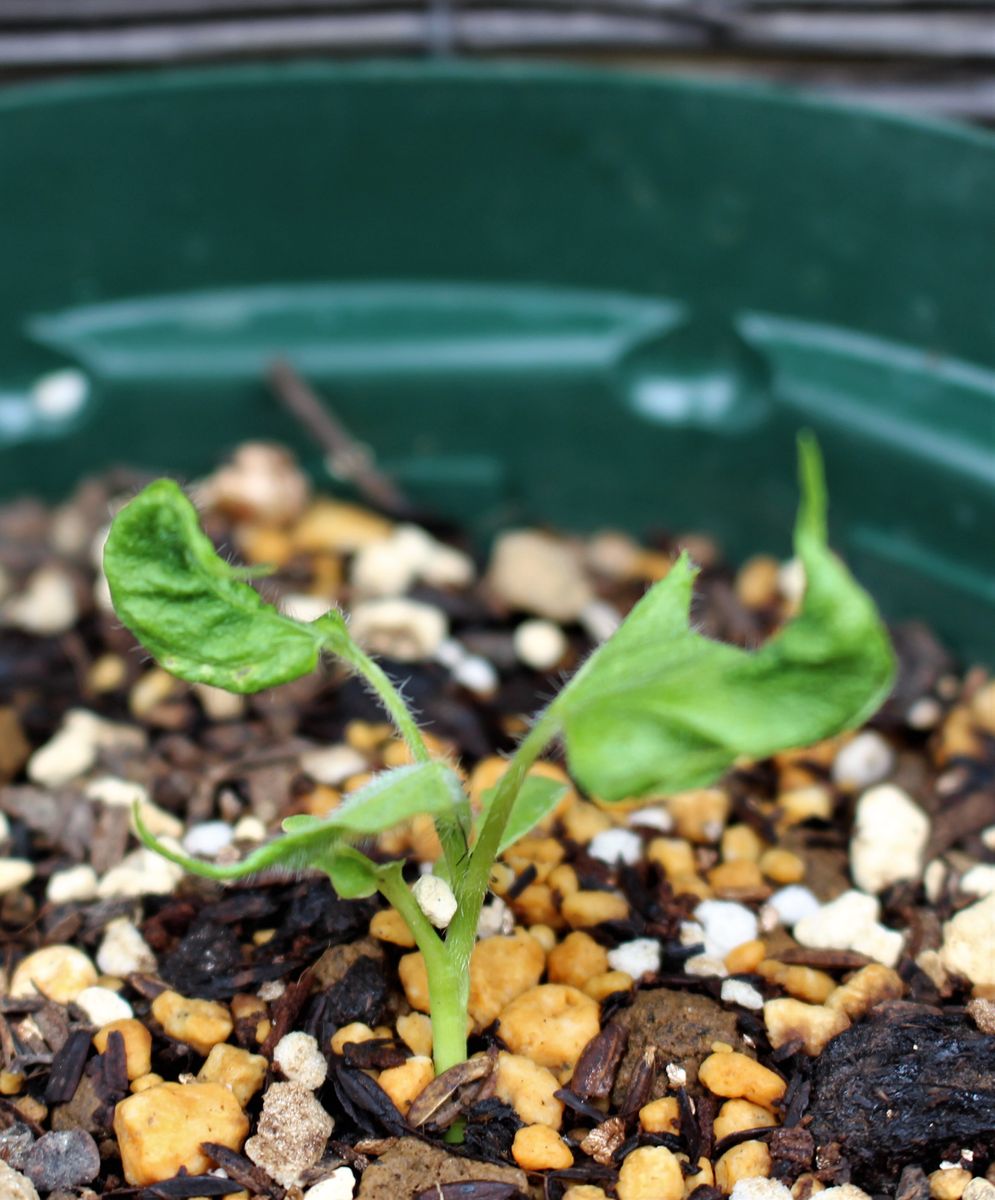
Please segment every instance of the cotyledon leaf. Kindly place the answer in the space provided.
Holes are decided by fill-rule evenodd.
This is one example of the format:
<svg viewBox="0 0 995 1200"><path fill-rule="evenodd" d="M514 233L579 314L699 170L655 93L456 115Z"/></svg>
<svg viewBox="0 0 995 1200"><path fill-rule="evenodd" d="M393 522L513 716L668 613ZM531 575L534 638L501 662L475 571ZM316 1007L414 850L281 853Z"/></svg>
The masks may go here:
<svg viewBox="0 0 995 1200"><path fill-rule="evenodd" d="M119 512L111 526L104 551L104 567L114 607L120 619L166 670L188 681L206 683L240 693L250 693L292 680L315 669L322 649L344 634L341 614L331 613L309 624L282 615L243 580L246 572L232 567L218 555L201 528L195 508L175 482L161 478L148 486Z"/></svg>
<svg viewBox="0 0 995 1200"><path fill-rule="evenodd" d="M709 640L690 628L689 610L696 571L685 553L666 576L645 595L613 637L594 654L554 701L551 710L558 717L572 774L587 791L609 801L689 789L710 783L739 756L762 757L790 747L807 745L864 722L887 696L894 676L894 653L873 602L829 549L826 540L826 496L820 455L813 438L798 439L802 498L795 529L795 550L805 568L806 590L799 614L754 652Z"/></svg>

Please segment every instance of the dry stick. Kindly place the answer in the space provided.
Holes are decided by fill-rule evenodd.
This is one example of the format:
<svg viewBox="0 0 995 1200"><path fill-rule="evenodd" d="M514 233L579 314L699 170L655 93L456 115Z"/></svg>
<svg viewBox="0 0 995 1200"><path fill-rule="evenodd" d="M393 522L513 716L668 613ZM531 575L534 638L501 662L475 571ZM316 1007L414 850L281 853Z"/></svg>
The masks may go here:
<svg viewBox="0 0 995 1200"><path fill-rule="evenodd" d="M286 360L277 359L268 367L267 378L276 397L301 426L325 452L327 469L337 477L353 484L367 502L394 516L408 515L413 511L413 506L393 481L376 467L372 453L352 436L317 393Z"/></svg>

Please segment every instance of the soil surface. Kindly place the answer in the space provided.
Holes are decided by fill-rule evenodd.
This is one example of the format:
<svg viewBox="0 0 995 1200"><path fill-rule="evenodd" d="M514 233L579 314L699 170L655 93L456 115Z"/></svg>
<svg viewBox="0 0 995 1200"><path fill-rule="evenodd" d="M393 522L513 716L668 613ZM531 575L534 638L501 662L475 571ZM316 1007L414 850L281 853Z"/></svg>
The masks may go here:
<svg viewBox="0 0 995 1200"><path fill-rule="evenodd" d="M331 665L312 678L248 699L180 683L152 664L114 617L97 563L109 515L145 481L124 470L86 483L57 508L27 498L0 509L0 1198L257 1196L317 1200L499 1200L530 1193L548 1200L803 1199L827 1187L911 1200L995 1200L995 687L982 670L959 667L920 625L893 630L902 668L891 699L864 730L765 762L741 764L713 788L610 810L571 789L554 818L504 855L471 969L475 1013L470 1063L431 1087L431 1034L410 940L380 900L341 901L321 875L263 877L224 888L190 877L136 846L129 809L138 800L153 831L217 862L248 853L293 813L325 814L377 771L407 758L364 688ZM239 562L276 565L260 590L308 618L338 603L419 713L434 751L460 765L475 800L495 780L529 717L686 546L702 564L695 620L705 634L752 647L776 630L798 603L797 569L762 557L733 572L703 534L656 533L641 544L615 532L579 539L521 530L480 561L455 530L316 495L287 454L250 445L195 488L210 536ZM554 1017L559 1058L544 1064L528 1029L529 1009L567 1001L599 1031L572 1044L563 1018ZM431 824L418 819L367 850L431 863L439 849ZM554 758L541 769L570 780ZM459 1120L463 1145L445 1141Z"/></svg>

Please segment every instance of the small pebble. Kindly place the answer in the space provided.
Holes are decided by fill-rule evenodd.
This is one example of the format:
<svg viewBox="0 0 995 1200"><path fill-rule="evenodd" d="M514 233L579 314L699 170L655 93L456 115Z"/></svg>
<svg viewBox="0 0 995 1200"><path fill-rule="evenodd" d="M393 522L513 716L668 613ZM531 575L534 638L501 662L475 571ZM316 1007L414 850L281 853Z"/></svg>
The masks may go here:
<svg viewBox="0 0 995 1200"><path fill-rule="evenodd" d="M979 1176L972 1179L965 1189L961 1200L995 1200L995 1184L983 1177Z"/></svg>
<svg viewBox="0 0 995 1200"><path fill-rule="evenodd" d="M317 783L336 788L351 777L364 773L369 769L369 762L366 756L347 744L343 743L306 751L298 759L301 769Z"/></svg>
<svg viewBox="0 0 995 1200"><path fill-rule="evenodd" d="M448 619L439 608L417 601L398 598L388 598L361 602L353 608L350 626L352 636L374 653L405 662L431 659L448 633Z"/></svg>
<svg viewBox="0 0 995 1200"><path fill-rule="evenodd" d="M740 1052L723 1051L709 1055L699 1066L699 1081L714 1094L724 1098L742 1098L769 1109L786 1093L786 1083L778 1074Z"/></svg>
<svg viewBox="0 0 995 1200"><path fill-rule="evenodd" d="M436 1076L432 1060L429 1056L413 1055L398 1066L382 1070L378 1078L378 1083L402 1115L406 1115L413 1102Z"/></svg>
<svg viewBox="0 0 995 1200"><path fill-rule="evenodd" d="M188 829L182 840L183 849L190 855L211 859L216 858L219 853L230 845L234 839L234 831L229 823L219 820L213 820L195 824Z"/></svg>
<svg viewBox="0 0 995 1200"><path fill-rule="evenodd" d="M320 1160L335 1122L316 1100L312 1091L297 1082L272 1083L265 1093L256 1134L245 1143L245 1154L283 1187L293 1187L302 1173Z"/></svg>
<svg viewBox="0 0 995 1200"><path fill-rule="evenodd" d="M412 890L419 907L423 913L436 928L443 929L447 928L457 910L457 901L450 885L444 880L435 875L424 874L414 884Z"/></svg>
<svg viewBox="0 0 995 1200"><path fill-rule="evenodd" d="M143 847L130 853L102 877L98 885L97 894L100 899L132 898L147 895L169 895L184 876L183 868L165 859L160 855Z"/></svg>
<svg viewBox="0 0 995 1200"><path fill-rule="evenodd" d="M694 910L695 919L701 923L704 932L705 954L710 957L721 960L732 950L743 943L757 938L758 926L756 915L744 905L732 901L704 900Z"/></svg>
<svg viewBox="0 0 995 1200"><path fill-rule="evenodd" d="M963 893L983 897L995 892L995 864L979 863L967 871L962 877L959 884L960 889Z"/></svg>
<svg viewBox="0 0 995 1200"><path fill-rule="evenodd" d="M636 810L628 815L627 822L630 826L652 829L664 833L668 833L673 829L674 823L672 815L667 809L656 806L652 806Z"/></svg>
<svg viewBox="0 0 995 1200"><path fill-rule="evenodd" d="M94 986L86 988L78 994L75 1000L76 1005L85 1013L92 1024L98 1027L106 1025L114 1021L132 1018L134 1014L131 1005L116 992L106 987Z"/></svg>
<svg viewBox="0 0 995 1200"><path fill-rule="evenodd" d="M707 954L698 954L685 959L684 968L685 974L693 976L707 978L711 977L718 978L725 978L728 974L728 970L723 959Z"/></svg>
<svg viewBox="0 0 995 1200"><path fill-rule="evenodd" d="M328 612L331 606L330 601L324 597L305 593L288 593L281 597L279 604L280 611L286 616L294 620L305 623L311 623L317 620Z"/></svg>
<svg viewBox="0 0 995 1200"><path fill-rule="evenodd" d="M568 648L567 638L562 629L552 621L537 618L524 621L516 627L513 637L513 645L515 653L520 662L534 670L544 672L550 671L558 665L564 657Z"/></svg>
<svg viewBox="0 0 995 1200"><path fill-rule="evenodd" d="M851 889L795 924L793 934L797 941L809 948L851 950L867 954L888 966L894 967L900 956L904 940L900 932L885 928L878 921L880 906L876 897Z"/></svg>
<svg viewBox="0 0 995 1200"><path fill-rule="evenodd" d="M355 1175L352 1169L347 1166L342 1166L335 1169L330 1176L311 1187L304 1192L304 1200L352 1200L355 1188Z"/></svg>
<svg viewBox="0 0 995 1200"><path fill-rule="evenodd" d="M476 695L490 696L497 690L500 680L497 670L490 661L480 655L465 655L455 666L452 672L454 682Z"/></svg>
<svg viewBox="0 0 995 1200"><path fill-rule="evenodd" d="M861 791L887 778L895 766L895 755L889 743L876 731L866 729L844 745L836 755L831 770L832 779L837 786L848 791Z"/></svg>
<svg viewBox="0 0 995 1200"><path fill-rule="evenodd" d="M203 1142L214 1142L239 1152L250 1125L236 1098L226 1087L214 1082L191 1082L184 1084L166 1081L134 1094L119 1102L114 1111L113 1125L119 1148L124 1176L131 1186L141 1187L173 1178L182 1168L194 1176L205 1172L214 1164L201 1148Z"/></svg>
<svg viewBox="0 0 995 1200"><path fill-rule="evenodd" d="M793 558L781 564L777 576L777 588L781 596L792 605L800 604L804 596L806 585L806 578L804 566L800 559Z"/></svg>
<svg viewBox="0 0 995 1200"><path fill-rule="evenodd" d="M0 1197L4 1200L39 1200L37 1191L34 1184L24 1174L12 1168L0 1157Z"/></svg>
<svg viewBox="0 0 995 1200"><path fill-rule="evenodd" d="M256 843L264 841L267 835L265 824L258 818L250 814L240 818L233 829L233 841L238 842Z"/></svg>
<svg viewBox="0 0 995 1200"><path fill-rule="evenodd" d="M562 1170L573 1166L573 1153L556 1131L546 1124L524 1125L516 1131L512 1147L512 1155L518 1166L527 1171Z"/></svg>
<svg viewBox="0 0 995 1200"><path fill-rule="evenodd" d="M854 829L850 846L850 866L854 882L864 891L877 894L899 880L917 880L923 870L925 849L930 835L930 821L926 814L901 788L884 783L864 792L856 807Z"/></svg>
<svg viewBox="0 0 995 1200"><path fill-rule="evenodd" d="M795 924L819 911L820 902L811 890L801 885L788 885L772 894L767 901L765 906L774 912L780 924L791 929Z"/></svg>
<svg viewBox="0 0 995 1200"><path fill-rule="evenodd" d="M618 610L606 601L594 600L587 604L579 616L580 624L594 643L601 643L607 641L617 630L621 624L622 618Z"/></svg>
<svg viewBox="0 0 995 1200"><path fill-rule="evenodd" d="M258 522L268 525L285 526L303 515L309 496L309 482L290 453L278 445L259 442L241 444L231 461L218 468L199 486L198 501L221 510L237 520Z"/></svg>
<svg viewBox="0 0 995 1200"><path fill-rule="evenodd" d="M21 960L11 977L9 994L14 997L28 997L40 994L60 1004L67 1004L75 1000L83 990L97 984L97 971L90 959L81 951L69 945L55 944L36 951Z"/></svg>
<svg viewBox="0 0 995 1200"><path fill-rule="evenodd" d="M759 1011L764 1007L764 996L751 984L744 980L728 978L722 982L720 996L721 1000L726 1003L736 1004L748 1009Z"/></svg>
<svg viewBox="0 0 995 1200"><path fill-rule="evenodd" d="M729 1200L792 1200L792 1195L789 1189L780 1181L761 1176L740 1179L735 1183Z"/></svg>
<svg viewBox="0 0 995 1200"><path fill-rule="evenodd" d="M98 744L89 715L75 711L68 713L56 735L32 754L27 765L27 774L31 782L50 789L60 788L82 775L92 767L97 758Z"/></svg>
<svg viewBox="0 0 995 1200"><path fill-rule="evenodd" d="M88 799L114 807L130 808L137 804L146 805L150 800L148 789L140 783L114 776L102 776L87 783L84 792Z"/></svg>
<svg viewBox="0 0 995 1200"><path fill-rule="evenodd" d="M43 1134L33 1145L25 1157L24 1173L41 1192L74 1188L93 1181L100 1172L100 1154L94 1139L88 1132L77 1128Z"/></svg>
<svg viewBox="0 0 995 1200"><path fill-rule="evenodd" d="M78 615L75 587L71 578L62 568L54 565L40 567L28 578L24 591L8 600L3 609L3 617L9 625L39 637L53 637L66 633L75 625Z"/></svg>
<svg viewBox="0 0 995 1200"><path fill-rule="evenodd" d="M616 1187L616 1194L620 1200L681 1200L684 1190L684 1178L679 1159L668 1149L661 1146L642 1146L629 1152L622 1163Z"/></svg>
<svg viewBox="0 0 995 1200"><path fill-rule="evenodd" d="M243 1109L263 1086L270 1065L263 1056L226 1043L217 1043L212 1047L197 1076L199 1080L214 1082L222 1085L231 1090Z"/></svg>
<svg viewBox="0 0 995 1200"><path fill-rule="evenodd" d="M139 1020L132 1018L114 1020L101 1027L93 1037L93 1045L101 1055L107 1050L112 1032L119 1034L124 1042L126 1069L129 1080L133 1081L146 1076L151 1070L151 1061L152 1039L149 1029Z"/></svg>
<svg viewBox="0 0 995 1200"><path fill-rule="evenodd" d="M995 987L995 891L961 911L943 925L943 941L940 953L942 963L947 970L964 976L974 985L980 987Z"/></svg>
<svg viewBox="0 0 995 1200"><path fill-rule="evenodd" d="M27 860L14 858L0 858L0 896L22 887L33 879L35 875L35 866Z"/></svg>
<svg viewBox="0 0 995 1200"><path fill-rule="evenodd" d="M119 978L126 978L131 975L156 969L156 958L137 928L128 918L122 917L110 921L105 928L104 935L96 956L97 966L103 974Z"/></svg>
<svg viewBox="0 0 995 1200"><path fill-rule="evenodd" d="M205 714L210 721L221 722L239 720L245 715L246 705L246 697L217 687L202 683L194 683L193 690Z"/></svg>
<svg viewBox="0 0 995 1200"><path fill-rule="evenodd" d="M215 1045L226 1041L234 1027L229 1011L226 1006L216 1001L185 997L174 991L168 990L155 997L151 1007L152 1015L168 1037L190 1046L201 1055L206 1056Z"/></svg>
<svg viewBox="0 0 995 1200"><path fill-rule="evenodd" d="M284 1035L277 1044L273 1052L273 1061L288 1081L298 1083L313 1090L321 1086L327 1075L328 1064L314 1037L303 1032L295 1031Z"/></svg>
<svg viewBox="0 0 995 1200"><path fill-rule="evenodd" d="M611 828L595 834L587 848L589 856L614 866L620 862L627 865L636 865L643 857L643 843L639 835L629 830L618 828Z"/></svg>
<svg viewBox="0 0 995 1200"><path fill-rule="evenodd" d="M608 965L612 970L626 973L638 982L644 975L653 975L659 972L661 964L661 946L656 938L638 938L621 944L608 951L607 957Z"/></svg>
<svg viewBox="0 0 995 1200"><path fill-rule="evenodd" d="M487 579L489 587L510 609L529 612L556 622L570 622L578 619L585 608L594 598L579 555L569 543L532 529L504 532L494 543Z"/></svg>
<svg viewBox="0 0 995 1200"><path fill-rule="evenodd" d="M46 899L54 905L76 902L83 902L93 899L97 894L98 876L90 864L81 864L61 871L55 872L50 876L46 891Z"/></svg>
<svg viewBox="0 0 995 1200"><path fill-rule="evenodd" d="M493 897L482 907L477 928L477 937L481 940L491 937L510 934L514 928L514 915L508 905L499 897Z"/></svg>

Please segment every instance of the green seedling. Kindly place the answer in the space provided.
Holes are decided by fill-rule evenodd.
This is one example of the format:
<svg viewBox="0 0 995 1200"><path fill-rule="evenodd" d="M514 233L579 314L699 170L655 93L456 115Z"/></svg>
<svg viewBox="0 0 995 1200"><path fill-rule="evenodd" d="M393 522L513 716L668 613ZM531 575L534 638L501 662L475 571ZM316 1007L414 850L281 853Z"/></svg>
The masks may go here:
<svg viewBox="0 0 995 1200"><path fill-rule="evenodd" d="M453 769L431 758L411 711L387 675L350 637L344 616L334 609L311 623L291 619L264 602L240 572L218 556L181 489L168 479L152 483L117 515L106 545L104 567L118 616L165 669L183 679L246 694L284 683L316 669L324 655L335 657L361 676L376 693L411 753L413 765L383 772L326 817L295 816L283 821L285 833L234 865L215 865L188 857L158 842L135 816L142 843L194 873L225 881L272 869L325 871L340 896L358 898L380 892L406 922L427 965L436 1068L440 1073L465 1059L470 955L495 859L553 810L564 790L553 781L528 775L539 756L555 742L562 747L571 775L584 792L608 802L653 797L710 784L738 758L761 759L783 749L811 744L867 720L890 690L895 665L890 643L874 605L827 546L825 489L820 455L812 438L799 442L801 502L793 538L807 581L799 614L753 653L706 639L690 627L689 610L696 570L685 553L634 608L613 637L596 650L534 722L476 816ZM455 897L455 913L444 932L433 926L404 875L402 862L378 862L358 848L372 837L419 814L432 815L444 853L435 869Z"/></svg>

